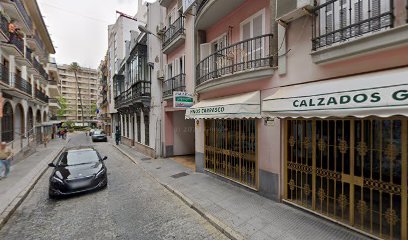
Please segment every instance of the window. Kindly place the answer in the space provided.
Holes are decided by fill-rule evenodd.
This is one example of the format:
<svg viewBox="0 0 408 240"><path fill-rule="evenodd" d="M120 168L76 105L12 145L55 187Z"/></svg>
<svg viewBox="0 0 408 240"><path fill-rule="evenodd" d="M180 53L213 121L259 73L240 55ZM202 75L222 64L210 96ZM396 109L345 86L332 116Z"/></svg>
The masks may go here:
<svg viewBox="0 0 408 240"><path fill-rule="evenodd" d="M392 10L390 6L390 0L340 0L330 1L330 4L324 5L328 0L322 0L320 4L321 7L317 7L315 11L316 16L315 21L316 26L314 30L314 37L315 43L314 49L320 47L326 46L335 43L344 41L354 37L358 37L362 35L382 29L386 29L392 26Z"/></svg>
<svg viewBox="0 0 408 240"><path fill-rule="evenodd" d="M265 11L266 10L262 9L241 23L241 40L246 40L261 36L265 33ZM247 59L247 61L250 62L255 59L258 59L264 57L264 40L261 38L252 40L247 44L242 47L246 49L246 54L242 57Z"/></svg>
<svg viewBox="0 0 408 240"><path fill-rule="evenodd" d="M149 145L149 113L147 112L145 112L144 115L145 132L145 145Z"/></svg>
<svg viewBox="0 0 408 240"><path fill-rule="evenodd" d="M138 113L136 114L137 128L137 142L139 142L140 144L141 140L141 118L140 113Z"/></svg>

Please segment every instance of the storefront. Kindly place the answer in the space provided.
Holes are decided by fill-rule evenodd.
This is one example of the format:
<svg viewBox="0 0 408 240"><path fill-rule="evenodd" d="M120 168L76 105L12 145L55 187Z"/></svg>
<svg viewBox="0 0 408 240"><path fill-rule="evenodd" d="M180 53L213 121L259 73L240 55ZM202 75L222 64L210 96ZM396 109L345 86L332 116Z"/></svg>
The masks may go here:
<svg viewBox="0 0 408 240"><path fill-rule="evenodd" d="M283 152L283 200L302 207L318 214L374 236L386 239L407 239L408 211L407 207L408 163L408 69L404 68L343 78L280 88L275 94L263 100L262 112L265 118L282 118L284 135Z"/></svg>
<svg viewBox="0 0 408 240"><path fill-rule="evenodd" d="M228 179L254 189L258 188L257 134L257 123L260 116L260 93L258 91L248 93L201 101L186 111L186 118L204 119L204 136L198 136L204 138L204 170Z"/></svg>

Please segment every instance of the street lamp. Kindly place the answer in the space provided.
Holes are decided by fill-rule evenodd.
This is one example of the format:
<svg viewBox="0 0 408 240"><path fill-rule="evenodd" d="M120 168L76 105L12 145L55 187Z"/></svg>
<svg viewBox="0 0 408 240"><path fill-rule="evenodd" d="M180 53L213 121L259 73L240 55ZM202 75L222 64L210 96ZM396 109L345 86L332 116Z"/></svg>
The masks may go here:
<svg viewBox="0 0 408 240"><path fill-rule="evenodd" d="M158 38L158 39L162 39L160 37L153 33L144 26L140 25L138 27L139 31L147 34L151 34Z"/></svg>

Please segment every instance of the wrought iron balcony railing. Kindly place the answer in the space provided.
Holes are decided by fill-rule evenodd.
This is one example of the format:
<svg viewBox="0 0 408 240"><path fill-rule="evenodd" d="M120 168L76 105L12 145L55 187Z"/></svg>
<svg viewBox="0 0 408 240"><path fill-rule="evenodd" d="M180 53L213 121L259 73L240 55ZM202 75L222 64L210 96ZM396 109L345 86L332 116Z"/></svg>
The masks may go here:
<svg viewBox="0 0 408 240"><path fill-rule="evenodd" d="M48 103L49 101L49 99L47 95L41 91L37 89L35 91L35 98L37 98L37 99L42 101L43 102Z"/></svg>
<svg viewBox="0 0 408 240"><path fill-rule="evenodd" d="M27 47L26 48L25 58L28 60L30 61L28 62L32 62L32 50Z"/></svg>
<svg viewBox="0 0 408 240"><path fill-rule="evenodd" d="M34 67L45 80L48 80L48 75L45 70L39 62L34 58L33 61L33 65Z"/></svg>
<svg viewBox="0 0 408 240"><path fill-rule="evenodd" d="M384 0L380 1L376 0L357 1L329 0L314 8L314 19L312 23L312 30L313 34L312 39L312 48L314 51L320 48L332 45L336 43L344 42L366 34L394 27L393 26L393 22L394 18L393 9L394 0Z"/></svg>
<svg viewBox="0 0 408 240"><path fill-rule="evenodd" d="M23 40L19 37L15 35L10 37L10 43L17 47L17 49L22 53L20 54L24 54L24 44Z"/></svg>
<svg viewBox="0 0 408 240"><path fill-rule="evenodd" d="M185 20L184 16L180 16L174 23L170 25L166 31L164 33L163 42L162 47L164 48L170 44L173 40L179 36L184 33L184 24Z"/></svg>
<svg viewBox="0 0 408 240"><path fill-rule="evenodd" d="M8 68L1 64L0 65L0 74L1 80L2 82L8 84L6 85L10 85L9 76L9 72Z"/></svg>
<svg viewBox="0 0 408 240"><path fill-rule="evenodd" d="M27 81L20 76L16 74L14 74L14 87L30 95L32 95L32 85Z"/></svg>
<svg viewBox="0 0 408 240"><path fill-rule="evenodd" d="M139 81L135 83L129 88L129 89L123 92L118 96L115 99L115 108L119 108L126 107L134 103L143 97L150 97L151 91L151 85L150 81Z"/></svg>
<svg viewBox="0 0 408 240"><path fill-rule="evenodd" d="M27 12L23 4L20 0L12 0L16 5L18 9L22 15L24 19L24 20L29 27L32 28L32 21Z"/></svg>
<svg viewBox="0 0 408 240"><path fill-rule="evenodd" d="M185 83L185 75L186 74L182 73L163 82L163 96L164 98L172 96L174 91L185 91L186 88Z"/></svg>
<svg viewBox="0 0 408 240"><path fill-rule="evenodd" d="M8 27L9 23L5 17L1 15L0 16L0 28L3 33L8 37L9 37L10 33L9 35Z"/></svg>
<svg viewBox="0 0 408 240"><path fill-rule="evenodd" d="M196 67L196 86L197 86L207 81L246 70L267 67L272 67L273 63L272 48L271 48L273 36L272 34L267 34L252 38L230 45L215 52L202 60Z"/></svg>

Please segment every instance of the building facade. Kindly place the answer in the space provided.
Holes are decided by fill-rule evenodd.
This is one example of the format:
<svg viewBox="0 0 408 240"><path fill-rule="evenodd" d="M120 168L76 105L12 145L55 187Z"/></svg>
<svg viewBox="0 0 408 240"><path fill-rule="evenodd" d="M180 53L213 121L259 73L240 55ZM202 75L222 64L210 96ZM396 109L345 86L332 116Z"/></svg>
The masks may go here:
<svg viewBox="0 0 408 240"><path fill-rule="evenodd" d="M163 144L164 156L168 157L184 155L195 155L195 144L194 123L194 119L185 119L186 108L190 105L179 106L175 101L176 95L182 95L182 93L192 94L194 90L194 79L195 73L193 64L194 55L189 53L194 53L194 17L190 14L183 14L183 7L181 1L174 0L172 1L159 1L161 6L165 7L165 13L162 18L159 33L162 40L161 46L163 55L163 71L158 75L159 81L162 77L163 117ZM186 98L183 96L177 96L177 98Z"/></svg>
<svg viewBox="0 0 408 240"><path fill-rule="evenodd" d="M99 89L100 93L100 98L99 98L97 103L98 109L98 113L97 117L100 125L109 136L111 136L112 132L112 125L111 127L112 121L109 112L108 94L110 87L108 84L108 56L106 53L104 61L102 60L98 68Z"/></svg>
<svg viewBox="0 0 408 240"><path fill-rule="evenodd" d="M41 142L44 137L52 134L52 124L49 123L49 96L46 94L51 94L56 97L55 87L56 75L50 79L47 68L50 53L54 54L55 50L39 8L36 1L24 1L17 0L13 1L0 1L0 37L1 79L0 86L2 98L1 107L2 105L1 130L1 140L7 142L14 152L18 152L33 143Z"/></svg>
<svg viewBox="0 0 408 240"><path fill-rule="evenodd" d="M158 3L147 4L145 8L139 8L137 15L146 15L147 26L144 22L134 21L136 26L140 25L144 27L146 32L132 31L130 40L126 42L126 52L124 60L120 63L118 73L113 76L114 83L115 108L118 112L118 124L122 137L122 142L128 145L134 146L140 151L153 157L160 156L161 152L161 115L162 111L161 96L161 84L156 77L161 64L161 50L160 46L161 42L159 38L149 32L156 31L156 27L160 22L160 18L156 18L161 14L162 8Z"/></svg>
<svg viewBox="0 0 408 240"><path fill-rule="evenodd" d="M73 71L70 69L70 65L64 64L58 66L58 73L60 77L60 81L59 85L61 96L66 99L67 107L63 117L59 120L67 121L81 122L83 117L85 122L95 121L96 117L97 101L100 96L98 75L95 69L80 67L77 72L77 80Z"/></svg>

